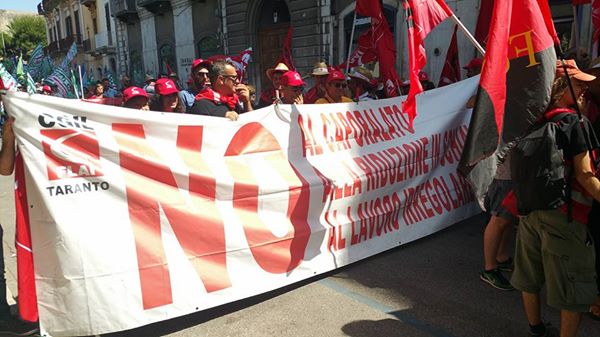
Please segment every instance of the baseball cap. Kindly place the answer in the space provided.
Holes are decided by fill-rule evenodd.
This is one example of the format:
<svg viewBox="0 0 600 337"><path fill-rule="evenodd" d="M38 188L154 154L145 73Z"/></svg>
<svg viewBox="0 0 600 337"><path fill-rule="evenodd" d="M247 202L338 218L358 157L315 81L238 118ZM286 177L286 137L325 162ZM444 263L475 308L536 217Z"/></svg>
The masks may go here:
<svg viewBox="0 0 600 337"><path fill-rule="evenodd" d="M174 93L178 93L178 90L175 84L171 79L165 78L161 78L156 81L155 88L156 93L160 94L161 95L169 95Z"/></svg>
<svg viewBox="0 0 600 337"><path fill-rule="evenodd" d="M51 93L53 92L51 87L48 85L43 85L42 87L42 91L45 92Z"/></svg>
<svg viewBox="0 0 600 337"><path fill-rule="evenodd" d="M463 67L463 69L480 68L481 68L483 64L483 60L480 58L474 58L470 60L470 61L467 65Z"/></svg>
<svg viewBox="0 0 600 337"><path fill-rule="evenodd" d="M202 58L198 58L193 61L191 69L193 71L195 68L200 66L207 69L210 67L211 63L209 60L203 60Z"/></svg>
<svg viewBox="0 0 600 337"><path fill-rule="evenodd" d="M148 98L148 95L144 89L138 87L132 86L127 88L123 91L123 98L124 102L126 102L135 97L139 97L139 96L143 97Z"/></svg>
<svg viewBox="0 0 600 337"><path fill-rule="evenodd" d="M329 74L327 78L327 83L329 83L333 81L338 81L336 80L345 81L346 79L346 78L342 72L338 70L333 70L329 72Z"/></svg>
<svg viewBox="0 0 600 337"><path fill-rule="evenodd" d="M281 82L282 85L287 86L297 87L300 86L304 86L306 85L304 81L302 80L301 76L298 72L294 71L288 71L282 75Z"/></svg>
<svg viewBox="0 0 600 337"><path fill-rule="evenodd" d="M577 67L576 62L572 59L567 59L569 60L564 60L567 70L568 75L578 80L585 82L589 82L595 80L596 78L595 76L588 74L582 71ZM556 60L556 77L565 76L565 71L562 64L561 60Z"/></svg>

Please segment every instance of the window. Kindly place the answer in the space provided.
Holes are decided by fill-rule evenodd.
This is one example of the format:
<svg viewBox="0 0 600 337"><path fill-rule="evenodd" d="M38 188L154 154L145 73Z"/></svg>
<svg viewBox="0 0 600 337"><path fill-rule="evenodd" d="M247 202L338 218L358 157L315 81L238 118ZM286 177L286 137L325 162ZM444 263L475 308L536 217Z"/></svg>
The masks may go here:
<svg viewBox="0 0 600 337"><path fill-rule="evenodd" d="M167 74L171 71L176 71L176 66L174 49L171 44L164 44L160 47L159 51L160 73L163 74Z"/></svg>
<svg viewBox="0 0 600 337"><path fill-rule="evenodd" d="M218 42L216 38L212 36L208 36L201 39L197 44L198 57L205 59L211 56L216 55L220 53Z"/></svg>
<svg viewBox="0 0 600 337"><path fill-rule="evenodd" d="M81 34L80 20L79 16L79 12L77 9L75 12L74 10L75 26L75 30L77 37L78 42L81 42L82 39Z"/></svg>
<svg viewBox="0 0 600 337"><path fill-rule="evenodd" d="M107 31L109 31L110 33L111 29L112 31L110 21L111 19L110 14L109 5L107 2L104 7L105 9L105 13L106 25Z"/></svg>
<svg viewBox="0 0 600 337"><path fill-rule="evenodd" d="M70 16L66 16L65 20L66 36L69 37L73 35L73 31L72 20Z"/></svg>

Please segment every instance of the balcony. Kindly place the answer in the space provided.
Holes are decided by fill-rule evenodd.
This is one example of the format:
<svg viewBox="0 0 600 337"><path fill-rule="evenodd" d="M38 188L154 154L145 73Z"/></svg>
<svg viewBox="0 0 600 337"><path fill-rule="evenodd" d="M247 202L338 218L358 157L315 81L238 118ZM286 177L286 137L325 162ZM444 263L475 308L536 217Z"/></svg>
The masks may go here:
<svg viewBox="0 0 600 337"><path fill-rule="evenodd" d="M92 51L92 55L110 54L114 54L116 50L114 43L113 44L112 32L108 31L104 31L95 35L95 50Z"/></svg>
<svg viewBox="0 0 600 337"><path fill-rule="evenodd" d="M113 16L127 24L132 24L139 19L136 7L136 0L111 0L111 7Z"/></svg>
<svg viewBox="0 0 600 337"><path fill-rule="evenodd" d="M43 0L41 3L41 8L44 14L45 13L49 13L59 6L59 5L61 2L61 0ZM40 7L38 4L38 14L40 10Z"/></svg>
<svg viewBox="0 0 600 337"><path fill-rule="evenodd" d="M85 6L89 8L93 6L95 6L96 2L96 0L80 0L80 4Z"/></svg>
<svg viewBox="0 0 600 337"><path fill-rule="evenodd" d="M51 42L45 49L46 53L52 55L60 53L66 53L74 42L76 42L78 46L81 46L83 41L82 40L81 35L74 34L63 38L58 41Z"/></svg>
<svg viewBox="0 0 600 337"><path fill-rule="evenodd" d="M157 15L163 14L171 8L171 4L169 0L137 0L137 5L143 7L149 11Z"/></svg>

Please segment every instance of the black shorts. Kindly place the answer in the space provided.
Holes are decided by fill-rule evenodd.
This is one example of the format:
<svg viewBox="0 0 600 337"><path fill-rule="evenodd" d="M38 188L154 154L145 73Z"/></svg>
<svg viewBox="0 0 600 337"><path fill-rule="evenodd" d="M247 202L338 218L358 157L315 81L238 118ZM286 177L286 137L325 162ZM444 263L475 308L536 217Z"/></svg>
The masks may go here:
<svg viewBox="0 0 600 337"><path fill-rule="evenodd" d="M513 188L514 185L512 180L500 180L494 179L488 190L487 194L484 201L484 205L486 209L491 215L500 217L510 221L514 224L518 224L518 218L502 206L502 203L508 194Z"/></svg>

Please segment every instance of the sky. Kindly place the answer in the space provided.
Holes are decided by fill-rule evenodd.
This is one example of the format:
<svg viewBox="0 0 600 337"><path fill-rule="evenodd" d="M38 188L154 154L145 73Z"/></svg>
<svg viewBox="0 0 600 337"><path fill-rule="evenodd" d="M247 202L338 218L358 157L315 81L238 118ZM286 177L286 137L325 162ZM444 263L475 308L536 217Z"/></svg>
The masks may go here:
<svg viewBox="0 0 600 337"><path fill-rule="evenodd" d="M37 5L43 0L0 0L0 9L19 10L19 11L36 12L37 14Z"/></svg>

